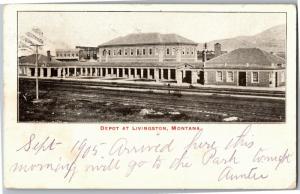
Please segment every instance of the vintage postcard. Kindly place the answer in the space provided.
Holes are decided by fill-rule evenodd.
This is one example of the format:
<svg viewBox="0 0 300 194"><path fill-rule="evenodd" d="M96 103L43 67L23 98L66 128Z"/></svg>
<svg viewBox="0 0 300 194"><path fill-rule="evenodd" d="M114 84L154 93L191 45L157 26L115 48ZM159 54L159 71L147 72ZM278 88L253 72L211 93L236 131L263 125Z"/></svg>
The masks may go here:
<svg viewBox="0 0 300 194"><path fill-rule="evenodd" d="M296 93L296 9L294 5L282 4L255 5L145 4L42 4L26 5L7 5L4 10L4 61L3 70L4 90L3 108L4 184L6 188L145 189L292 189L296 187Z"/></svg>

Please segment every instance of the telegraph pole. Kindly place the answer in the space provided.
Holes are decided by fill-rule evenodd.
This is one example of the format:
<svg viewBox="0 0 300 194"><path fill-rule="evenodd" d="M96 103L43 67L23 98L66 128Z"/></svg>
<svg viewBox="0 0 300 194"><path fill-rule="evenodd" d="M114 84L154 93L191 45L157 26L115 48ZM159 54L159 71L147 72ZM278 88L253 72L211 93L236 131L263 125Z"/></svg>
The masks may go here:
<svg viewBox="0 0 300 194"><path fill-rule="evenodd" d="M35 52L36 56L36 62L35 60L36 65L36 71L35 69L36 77L36 99L34 100L38 101L39 99L39 91L38 91L39 89L38 84L39 86L38 81L38 49L41 45L42 46L44 45L35 44L30 45L36 47L36 54Z"/></svg>

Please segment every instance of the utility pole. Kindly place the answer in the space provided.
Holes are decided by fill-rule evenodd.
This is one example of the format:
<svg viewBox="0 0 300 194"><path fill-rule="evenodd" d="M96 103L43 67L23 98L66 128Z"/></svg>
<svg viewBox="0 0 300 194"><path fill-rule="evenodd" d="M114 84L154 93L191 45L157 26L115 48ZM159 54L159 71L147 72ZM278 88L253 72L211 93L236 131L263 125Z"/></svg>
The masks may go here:
<svg viewBox="0 0 300 194"><path fill-rule="evenodd" d="M36 99L34 100L38 101L39 99L39 93L38 89L39 91L38 84L38 49L41 45L42 46L44 45L35 44L30 45L36 47L36 54L35 52L36 56L36 62L35 60L36 66L36 71L35 69L36 77Z"/></svg>

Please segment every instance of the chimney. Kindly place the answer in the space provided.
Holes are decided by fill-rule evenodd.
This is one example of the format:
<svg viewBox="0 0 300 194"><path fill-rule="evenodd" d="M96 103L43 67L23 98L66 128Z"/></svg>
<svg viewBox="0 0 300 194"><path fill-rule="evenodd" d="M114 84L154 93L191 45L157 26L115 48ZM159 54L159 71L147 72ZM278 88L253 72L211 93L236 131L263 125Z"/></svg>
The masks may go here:
<svg viewBox="0 0 300 194"><path fill-rule="evenodd" d="M214 43L214 47L215 57L220 56L222 54L221 51L221 44L220 43L216 43L215 45Z"/></svg>
<svg viewBox="0 0 300 194"><path fill-rule="evenodd" d="M47 52L47 61L50 62L51 60L51 54L49 49Z"/></svg>
<svg viewBox="0 0 300 194"><path fill-rule="evenodd" d="M205 62L207 61L207 43L204 43L204 50L202 52L202 61Z"/></svg>

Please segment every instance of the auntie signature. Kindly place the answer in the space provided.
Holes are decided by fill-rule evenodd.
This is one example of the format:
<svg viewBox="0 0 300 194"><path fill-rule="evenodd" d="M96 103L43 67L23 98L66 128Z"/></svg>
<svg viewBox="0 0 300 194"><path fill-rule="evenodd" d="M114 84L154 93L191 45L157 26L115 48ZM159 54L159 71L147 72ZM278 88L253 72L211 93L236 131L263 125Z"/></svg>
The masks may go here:
<svg viewBox="0 0 300 194"><path fill-rule="evenodd" d="M217 181L259 180L270 178L270 172L264 171L263 165L274 165L274 172L283 165L291 162L292 153L288 149L284 149L282 153L271 154L265 149L259 146L255 146L255 142L251 137L251 125L249 125L242 130L240 134L230 137L226 144L220 145L216 140L203 137L204 129L197 131L192 138L185 143L176 138L172 138L151 144L145 144L137 142L133 142L129 139L124 137L118 138L111 142L91 143L85 138L77 140L72 146L69 152L73 156L71 161L60 155L59 149L63 143L55 138L48 136L43 138L39 137L35 134L31 134L28 138L26 142L16 149L17 153L22 152L33 153L33 157L37 157L43 153L48 154L52 152L59 155L57 160L37 163L30 163L30 161L17 161L10 167L10 171L17 173L28 173L36 171L44 172L61 173L68 182L71 182L75 175L82 170L87 173L118 171L125 169L124 177L129 177L134 171L146 168L154 170L158 170L164 168L175 171L186 168L191 168L196 165L201 165L206 168L210 168L215 167L220 169L219 174L215 175ZM80 160L84 160L93 156L98 161L104 161L101 163L91 163L87 164L83 167L77 163ZM245 158L239 157L240 152L249 152L249 158L246 158L247 164L247 168L237 168L244 164ZM190 153L202 153L199 161L191 160ZM153 160L143 160L143 154L153 156ZM170 153L176 156L172 158L165 157ZM131 159L124 161L123 157ZM249 160L251 165L249 167Z"/></svg>

